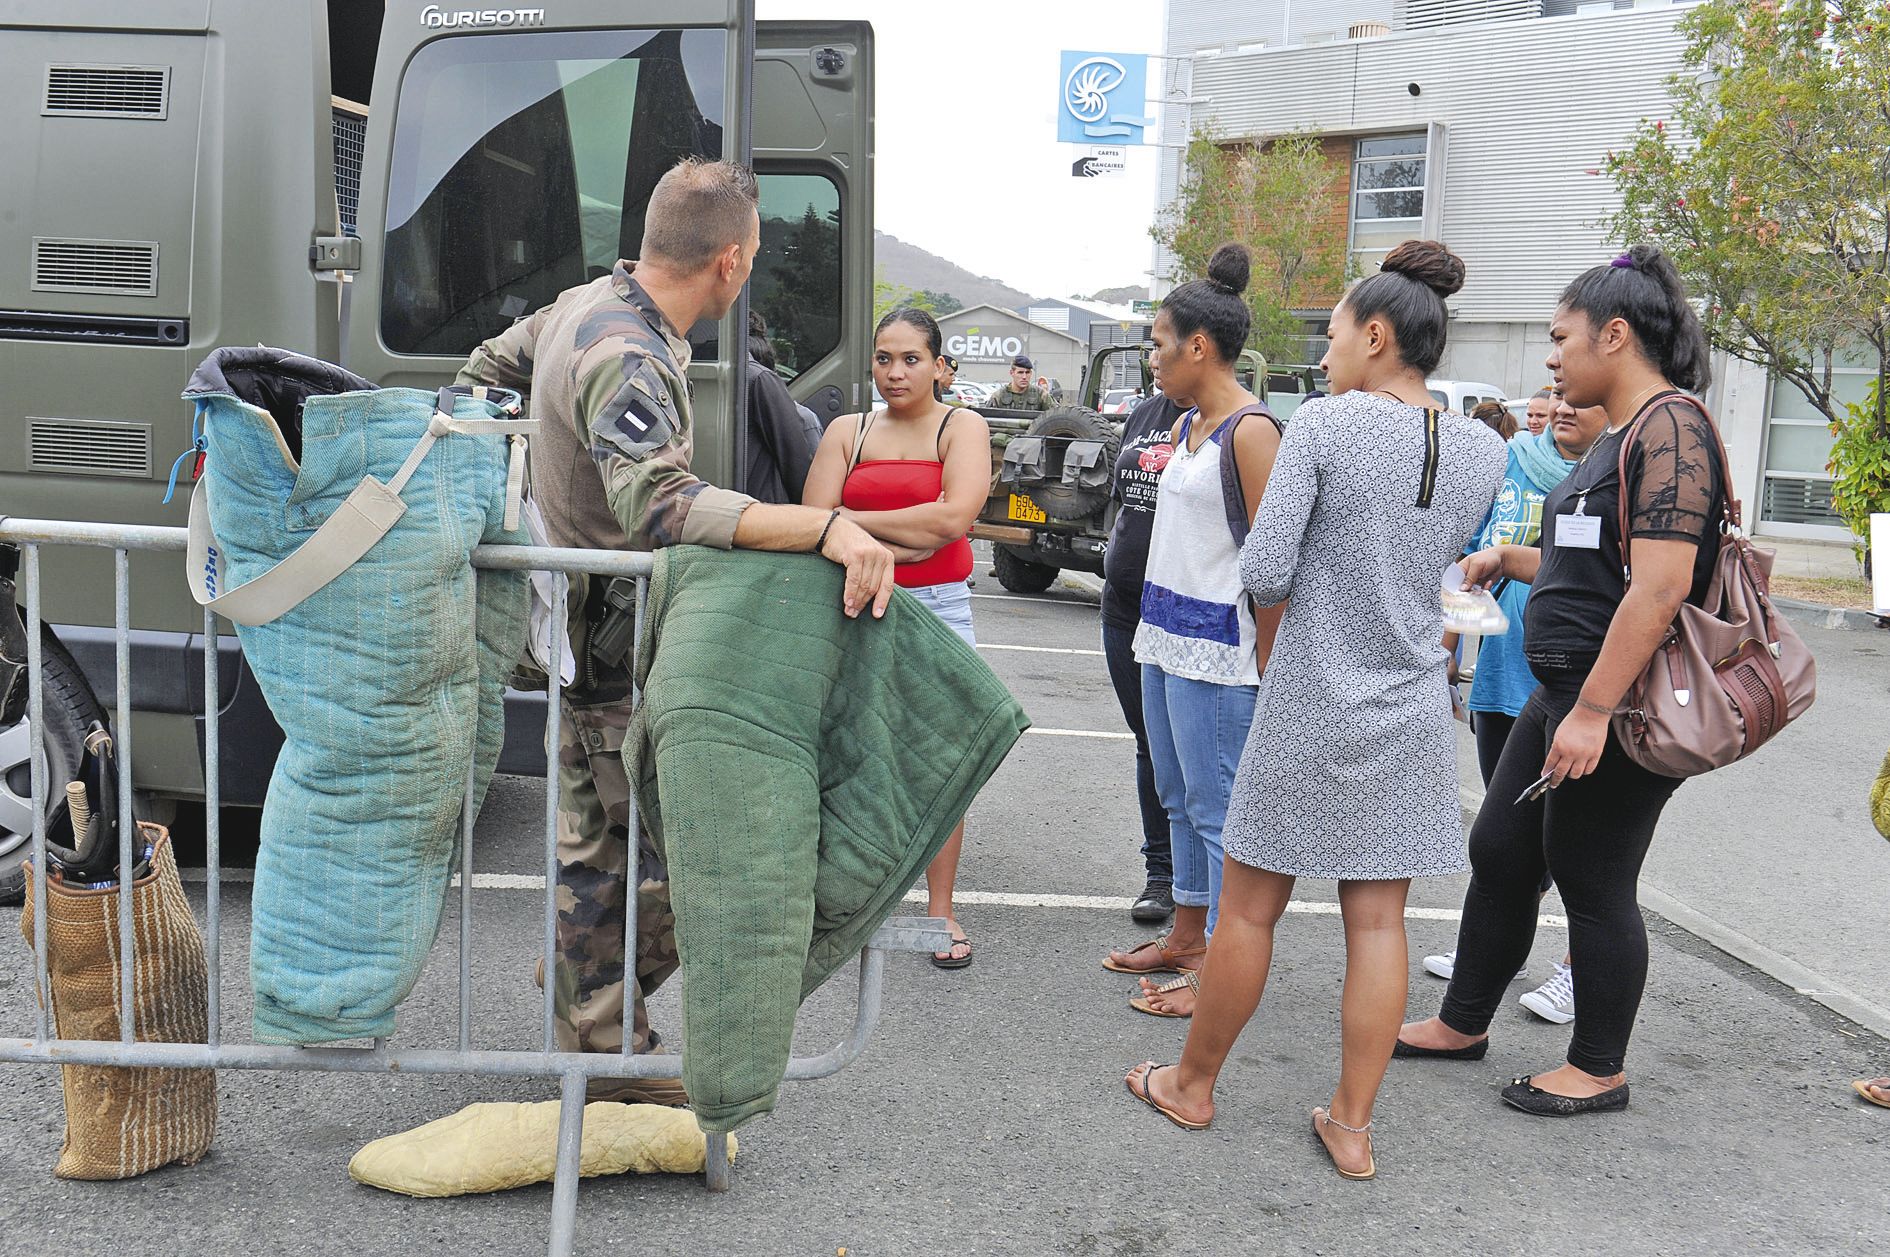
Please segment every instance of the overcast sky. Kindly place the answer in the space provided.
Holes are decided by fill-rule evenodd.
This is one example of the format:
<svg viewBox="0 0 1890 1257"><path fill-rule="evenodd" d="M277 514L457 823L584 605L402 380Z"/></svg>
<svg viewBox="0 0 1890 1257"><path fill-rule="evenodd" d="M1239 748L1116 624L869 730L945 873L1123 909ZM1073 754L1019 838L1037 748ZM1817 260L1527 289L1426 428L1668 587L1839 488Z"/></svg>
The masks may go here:
<svg viewBox="0 0 1890 1257"><path fill-rule="evenodd" d="M1078 149L1055 141L1060 50L1160 53L1163 4L1156 0L955 0L943 4L906 0L758 0L759 18L865 19L874 27L876 55L876 227L1035 296L1066 296L1119 285L1149 283L1158 148L1129 148L1125 175L1078 180L1069 173ZM1149 96L1159 94L1159 61L1149 65Z"/></svg>

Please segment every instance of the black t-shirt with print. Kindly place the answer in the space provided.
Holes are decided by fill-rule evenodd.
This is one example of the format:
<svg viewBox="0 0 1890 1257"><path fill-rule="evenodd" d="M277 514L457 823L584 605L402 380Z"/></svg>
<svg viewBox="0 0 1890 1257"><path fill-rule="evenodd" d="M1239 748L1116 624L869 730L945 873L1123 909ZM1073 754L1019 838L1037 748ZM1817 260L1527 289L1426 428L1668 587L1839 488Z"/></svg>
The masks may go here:
<svg viewBox="0 0 1890 1257"><path fill-rule="evenodd" d="M1163 395L1141 401L1126 419L1111 484L1111 494L1118 507L1106 550L1102 615L1106 623L1119 629L1133 629L1137 624L1160 476L1172 451L1170 436L1182 409Z"/></svg>
<svg viewBox="0 0 1890 1257"><path fill-rule="evenodd" d="M1525 612L1525 655L1538 679L1588 673L1597 658L1615 612L1626 594L1618 516L1620 496L1619 454L1625 428L1603 435L1579 464L1544 501L1541 538L1542 560ZM1672 394L1649 403L1648 417L1628 454L1629 527L1633 538L1691 541L1698 545L1689 600L1697 605L1707 590L1718 553L1719 523L1726 490L1722 483L1717 434L1702 409ZM1556 542L1565 518L1579 512L1600 518L1599 547L1580 548Z"/></svg>

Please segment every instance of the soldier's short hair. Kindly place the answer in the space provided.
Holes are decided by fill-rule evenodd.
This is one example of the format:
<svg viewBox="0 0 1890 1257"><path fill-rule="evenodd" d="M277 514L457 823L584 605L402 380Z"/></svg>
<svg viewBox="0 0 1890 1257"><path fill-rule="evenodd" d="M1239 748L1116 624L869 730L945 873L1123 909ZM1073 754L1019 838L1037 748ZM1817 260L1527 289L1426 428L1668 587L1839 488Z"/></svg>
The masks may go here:
<svg viewBox="0 0 1890 1257"><path fill-rule="evenodd" d="M647 205L641 253L684 271L700 270L731 245L746 242L758 204L758 190L752 170L740 164L690 157L671 169L658 182Z"/></svg>

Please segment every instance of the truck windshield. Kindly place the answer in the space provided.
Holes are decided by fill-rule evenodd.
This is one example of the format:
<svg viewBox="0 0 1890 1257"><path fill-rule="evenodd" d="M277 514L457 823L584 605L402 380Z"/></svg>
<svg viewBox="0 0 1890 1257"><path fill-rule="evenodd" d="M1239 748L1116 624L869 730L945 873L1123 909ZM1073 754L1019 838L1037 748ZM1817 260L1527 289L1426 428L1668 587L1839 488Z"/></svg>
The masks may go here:
<svg viewBox="0 0 1890 1257"><path fill-rule="evenodd" d="M645 208L656 181L676 162L690 155L721 156L726 34L719 30L619 30L458 36L433 41L418 50L403 79L395 122L386 219L386 255L380 316L383 341L397 354L461 356L566 289L607 273L619 257L637 257Z"/></svg>

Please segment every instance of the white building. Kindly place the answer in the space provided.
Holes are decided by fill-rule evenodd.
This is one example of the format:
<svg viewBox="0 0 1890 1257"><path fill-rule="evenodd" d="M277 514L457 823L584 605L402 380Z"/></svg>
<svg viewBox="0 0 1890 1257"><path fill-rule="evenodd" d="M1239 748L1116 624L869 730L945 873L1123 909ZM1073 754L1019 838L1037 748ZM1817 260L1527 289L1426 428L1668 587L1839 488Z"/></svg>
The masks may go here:
<svg viewBox="0 0 1890 1257"><path fill-rule="evenodd" d="M1204 122L1229 141L1257 141L1301 130L1319 134L1334 172L1332 222L1359 267L1369 270L1391 245L1413 237L1441 238L1466 260L1467 283L1449 303L1453 320L1441 376L1489 381L1520 397L1546 383L1547 318L1569 278L1616 253L1604 224L1619 202L1602 168L1609 150L1626 145L1639 122L1668 116L1667 76L1682 70L1681 6L1666 0L1287 0L1168 0L1162 94L1160 205L1174 199L1189 133ZM1749 522L1764 532L1840 539L1848 536L1829 511L1828 433L1795 390L1744 364L1720 360L1707 400L1722 423ZM1160 293L1172 265L1158 247L1154 267Z"/></svg>

